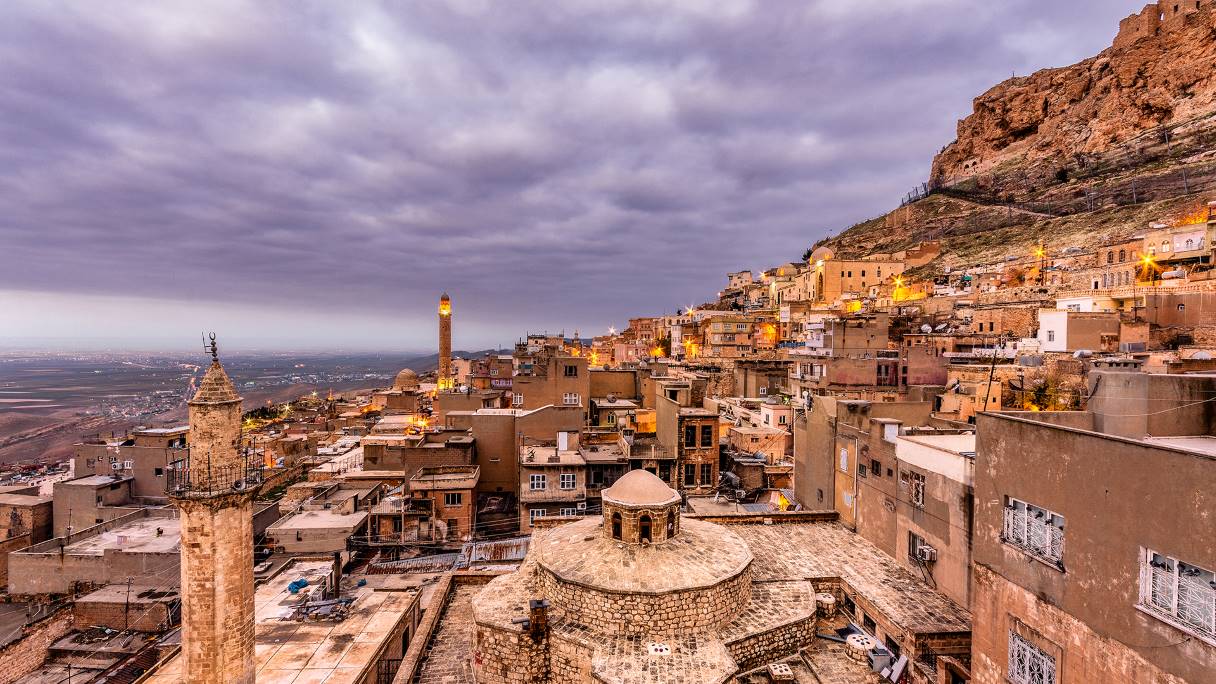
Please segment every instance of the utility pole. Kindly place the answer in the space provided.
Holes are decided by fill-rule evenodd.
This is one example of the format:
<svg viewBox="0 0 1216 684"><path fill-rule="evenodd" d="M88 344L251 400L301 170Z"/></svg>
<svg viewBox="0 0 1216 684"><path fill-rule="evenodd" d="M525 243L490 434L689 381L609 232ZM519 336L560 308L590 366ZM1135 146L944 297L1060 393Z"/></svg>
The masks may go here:
<svg viewBox="0 0 1216 684"><path fill-rule="evenodd" d="M129 630L129 618L130 596L133 579L132 577L128 577L127 582L126 597L124 611L124 631Z"/></svg>

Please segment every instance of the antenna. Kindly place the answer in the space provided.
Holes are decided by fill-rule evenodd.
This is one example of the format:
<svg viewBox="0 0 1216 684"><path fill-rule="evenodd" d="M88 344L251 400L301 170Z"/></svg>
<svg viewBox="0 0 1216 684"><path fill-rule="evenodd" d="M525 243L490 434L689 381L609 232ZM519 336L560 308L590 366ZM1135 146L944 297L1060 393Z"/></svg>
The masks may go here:
<svg viewBox="0 0 1216 684"><path fill-rule="evenodd" d="M203 342L204 353L210 353L213 359L213 361L218 363L218 350L215 333L212 332L208 334L203 334L204 339Z"/></svg>

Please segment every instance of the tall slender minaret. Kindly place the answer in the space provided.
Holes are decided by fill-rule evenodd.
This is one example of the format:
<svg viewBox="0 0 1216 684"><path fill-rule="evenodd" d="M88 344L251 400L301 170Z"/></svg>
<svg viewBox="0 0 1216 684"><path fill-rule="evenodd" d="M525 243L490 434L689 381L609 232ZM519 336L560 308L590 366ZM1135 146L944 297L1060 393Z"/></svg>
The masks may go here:
<svg viewBox="0 0 1216 684"><path fill-rule="evenodd" d="M170 470L168 494L181 513L181 572L182 654L187 680L197 684L252 684L255 678L254 595L252 519L252 497L260 478L260 468L241 454L241 400L219 361L214 334L210 346L212 362L200 382L195 396L189 402L188 466Z"/></svg>
<svg viewBox="0 0 1216 684"><path fill-rule="evenodd" d="M451 345L451 300L446 292L441 295L438 308L439 324L438 391L450 391L454 386L452 374Z"/></svg>

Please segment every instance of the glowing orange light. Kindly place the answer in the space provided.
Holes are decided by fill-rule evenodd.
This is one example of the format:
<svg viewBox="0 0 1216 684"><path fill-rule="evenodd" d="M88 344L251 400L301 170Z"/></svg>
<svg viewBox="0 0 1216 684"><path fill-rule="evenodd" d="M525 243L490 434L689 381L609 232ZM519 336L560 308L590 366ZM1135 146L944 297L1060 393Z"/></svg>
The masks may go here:
<svg viewBox="0 0 1216 684"><path fill-rule="evenodd" d="M1173 223L1174 226L1182 226L1206 223L1209 218L1209 208L1202 204Z"/></svg>

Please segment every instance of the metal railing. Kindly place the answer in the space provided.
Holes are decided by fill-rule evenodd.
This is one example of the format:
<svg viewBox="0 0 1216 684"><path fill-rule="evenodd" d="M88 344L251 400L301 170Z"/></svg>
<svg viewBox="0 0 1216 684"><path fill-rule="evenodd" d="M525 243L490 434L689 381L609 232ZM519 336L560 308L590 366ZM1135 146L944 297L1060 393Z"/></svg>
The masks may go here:
<svg viewBox="0 0 1216 684"><path fill-rule="evenodd" d="M169 496L178 497L207 496L256 489L263 481L263 466L261 457L255 454L240 454L235 464L213 465L207 456L189 456L169 463L166 473L166 492ZM194 458L202 460L192 462Z"/></svg>

